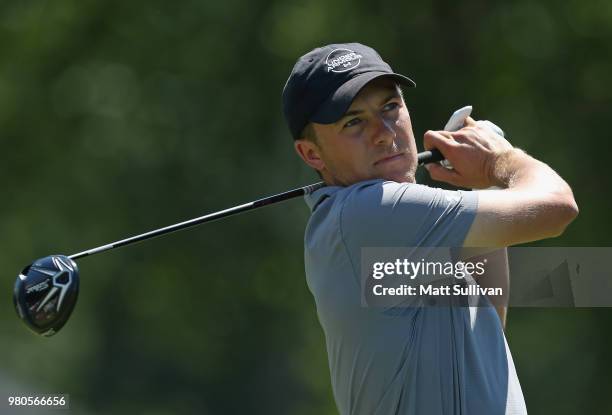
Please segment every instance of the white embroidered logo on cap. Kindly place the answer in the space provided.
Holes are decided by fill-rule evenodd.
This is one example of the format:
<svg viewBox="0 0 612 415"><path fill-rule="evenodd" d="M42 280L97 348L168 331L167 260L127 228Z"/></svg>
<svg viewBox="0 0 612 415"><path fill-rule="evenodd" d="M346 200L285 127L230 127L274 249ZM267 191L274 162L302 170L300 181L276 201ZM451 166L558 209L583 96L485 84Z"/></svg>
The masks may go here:
<svg viewBox="0 0 612 415"><path fill-rule="evenodd" d="M348 49L335 49L326 57L327 72L332 72L339 73L348 71L355 68L359 65L361 61L362 55L356 53Z"/></svg>

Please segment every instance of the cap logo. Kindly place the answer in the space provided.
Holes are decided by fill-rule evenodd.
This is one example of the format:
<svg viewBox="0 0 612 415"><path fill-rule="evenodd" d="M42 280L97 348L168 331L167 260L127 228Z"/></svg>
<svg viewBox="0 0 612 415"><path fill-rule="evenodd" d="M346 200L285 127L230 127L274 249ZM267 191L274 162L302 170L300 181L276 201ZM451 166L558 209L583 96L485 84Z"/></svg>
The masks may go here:
<svg viewBox="0 0 612 415"><path fill-rule="evenodd" d="M356 53L348 49L335 49L326 57L327 72L331 72L340 73L348 71L355 68L359 65L361 61L362 55Z"/></svg>

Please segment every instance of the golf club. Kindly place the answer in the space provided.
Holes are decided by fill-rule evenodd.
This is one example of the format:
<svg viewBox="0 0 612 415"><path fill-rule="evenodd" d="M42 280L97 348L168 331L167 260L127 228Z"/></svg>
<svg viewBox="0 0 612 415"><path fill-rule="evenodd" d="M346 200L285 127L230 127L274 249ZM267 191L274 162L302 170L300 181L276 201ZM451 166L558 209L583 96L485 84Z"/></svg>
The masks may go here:
<svg viewBox="0 0 612 415"><path fill-rule="evenodd" d="M312 193L316 190L325 186L324 181L271 196L175 224L67 256L63 255L52 255L37 260L23 269L18 276L15 283L13 297L15 307L18 315L31 330L40 335L48 337L58 332L64 325L68 319L77 301L79 285L79 271L75 260L84 257L125 246L229 216L244 212ZM418 165L440 161L445 159L437 149L418 153Z"/></svg>

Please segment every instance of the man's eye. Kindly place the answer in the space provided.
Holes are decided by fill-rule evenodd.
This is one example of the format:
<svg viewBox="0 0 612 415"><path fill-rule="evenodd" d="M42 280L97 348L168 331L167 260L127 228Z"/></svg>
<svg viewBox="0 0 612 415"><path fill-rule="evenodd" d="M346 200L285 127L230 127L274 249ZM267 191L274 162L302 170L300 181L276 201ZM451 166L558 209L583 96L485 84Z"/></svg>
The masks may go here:
<svg viewBox="0 0 612 415"><path fill-rule="evenodd" d="M344 124L343 128L348 128L356 125L361 122L360 118L354 118L348 121L348 122Z"/></svg>
<svg viewBox="0 0 612 415"><path fill-rule="evenodd" d="M383 108L383 111L390 111L398 108L399 106L399 104L395 102L389 102L391 103L387 103Z"/></svg>

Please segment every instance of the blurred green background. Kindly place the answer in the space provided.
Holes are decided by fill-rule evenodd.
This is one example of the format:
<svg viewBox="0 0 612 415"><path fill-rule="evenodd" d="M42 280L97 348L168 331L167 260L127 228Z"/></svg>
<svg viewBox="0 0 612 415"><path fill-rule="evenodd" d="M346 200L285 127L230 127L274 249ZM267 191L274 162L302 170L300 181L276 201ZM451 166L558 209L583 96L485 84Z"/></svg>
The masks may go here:
<svg viewBox="0 0 612 415"><path fill-rule="evenodd" d="M22 0L0 2L0 192L0 268L3 273L0 301L0 399L22 392L70 393L72 414L336 414L329 379L324 340L304 277L302 237L309 212L301 199L80 261L82 291L74 315L60 334L47 340L31 334L16 317L10 295L16 274L33 259L54 253L67 254L318 180L315 174L300 164L282 118L279 94L297 56L323 43L358 41L376 48L394 69L415 79L418 87L405 93L419 147L424 130L441 128L454 109L471 103L476 118L493 120L504 129L512 142L554 167L573 187L582 213L562 237L536 244L542 246L605 246L610 244L611 182L606 160L611 148L609 121L612 92L612 2L606 0L549 2L419 1L410 2L237 0L211 1ZM530 413L612 413L609 392L612 388L612 312L607 309L511 309L506 332Z"/></svg>

